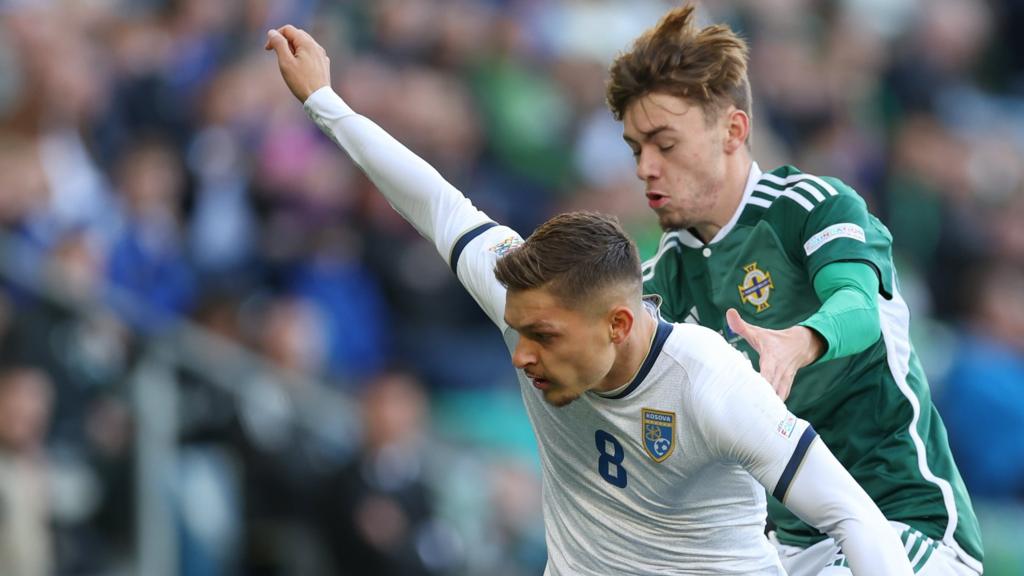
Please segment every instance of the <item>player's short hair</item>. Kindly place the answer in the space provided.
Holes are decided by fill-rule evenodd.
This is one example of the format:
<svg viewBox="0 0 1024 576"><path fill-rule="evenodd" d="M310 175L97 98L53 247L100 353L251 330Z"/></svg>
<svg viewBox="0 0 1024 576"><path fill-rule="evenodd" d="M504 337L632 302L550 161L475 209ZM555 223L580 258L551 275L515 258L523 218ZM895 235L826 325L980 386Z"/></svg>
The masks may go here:
<svg viewBox="0 0 1024 576"><path fill-rule="evenodd" d="M651 93L663 93L691 100L701 106L709 123L730 104L751 116L751 95L747 69L748 63L748 44L726 25L712 25L699 29L695 23L695 7L689 3L667 13L656 26L647 30L635 41L630 50L619 55L612 64L606 90L606 100L615 118L621 121L627 108L635 99Z"/></svg>
<svg viewBox="0 0 1024 576"><path fill-rule="evenodd" d="M588 211L576 211L555 216L544 223L521 245L498 260L495 270L496 279L511 292L541 288L547 289L569 307L578 308L591 301L592 297L609 287L621 285L634 289L639 297L642 287L641 263L636 245L628 236L615 217Z"/></svg>

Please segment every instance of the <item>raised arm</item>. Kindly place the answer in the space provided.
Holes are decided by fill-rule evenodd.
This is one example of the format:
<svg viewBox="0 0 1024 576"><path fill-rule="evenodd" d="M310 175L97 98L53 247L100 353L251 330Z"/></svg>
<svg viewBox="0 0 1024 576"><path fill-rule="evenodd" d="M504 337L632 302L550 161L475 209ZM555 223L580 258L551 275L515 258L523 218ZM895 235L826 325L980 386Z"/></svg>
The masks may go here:
<svg viewBox="0 0 1024 576"><path fill-rule="evenodd" d="M318 127L349 155L374 183L392 206L423 236L432 242L442 257L492 320L503 329L505 291L493 276L494 261L505 249L521 240L516 233L493 222L434 169L369 119L354 112L330 87L330 62L323 48L307 33L291 25L269 31L266 49L275 51L283 79Z"/></svg>
<svg viewBox="0 0 1024 576"><path fill-rule="evenodd" d="M911 576L912 569L897 534L871 499L836 459L808 423L793 416L764 381L738 353L722 341L720 354L736 356L732 362L720 362L724 368L710 369L711 375L695 394L694 405L704 416L702 430L710 446L725 459L738 462L773 495L804 521L833 537L845 553L854 574Z"/></svg>

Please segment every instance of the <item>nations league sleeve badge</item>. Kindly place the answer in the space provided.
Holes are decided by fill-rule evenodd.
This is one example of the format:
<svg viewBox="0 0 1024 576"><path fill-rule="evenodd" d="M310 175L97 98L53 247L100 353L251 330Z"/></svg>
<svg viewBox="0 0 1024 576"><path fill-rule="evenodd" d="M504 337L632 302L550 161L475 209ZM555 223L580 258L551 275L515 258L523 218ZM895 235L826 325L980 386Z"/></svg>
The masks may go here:
<svg viewBox="0 0 1024 576"><path fill-rule="evenodd" d="M673 451L675 445L674 438L674 431L676 419L674 412L667 412L644 408L642 414L643 445L646 452L655 462L660 463L667 459Z"/></svg>

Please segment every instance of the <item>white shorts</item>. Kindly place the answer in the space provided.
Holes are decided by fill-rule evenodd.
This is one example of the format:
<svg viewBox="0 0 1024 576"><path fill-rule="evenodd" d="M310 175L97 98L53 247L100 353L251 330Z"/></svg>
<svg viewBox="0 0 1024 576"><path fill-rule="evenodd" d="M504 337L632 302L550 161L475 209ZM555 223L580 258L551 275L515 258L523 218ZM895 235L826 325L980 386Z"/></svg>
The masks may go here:
<svg viewBox="0 0 1024 576"><path fill-rule="evenodd" d="M980 572L973 569L963 562L952 548L928 537L905 524L898 522L889 522L902 539L915 574L919 576L979 576ZM777 550L781 561L789 576L848 576L853 575L845 556L832 538L828 538L807 548L780 544L772 531L769 535L769 540Z"/></svg>

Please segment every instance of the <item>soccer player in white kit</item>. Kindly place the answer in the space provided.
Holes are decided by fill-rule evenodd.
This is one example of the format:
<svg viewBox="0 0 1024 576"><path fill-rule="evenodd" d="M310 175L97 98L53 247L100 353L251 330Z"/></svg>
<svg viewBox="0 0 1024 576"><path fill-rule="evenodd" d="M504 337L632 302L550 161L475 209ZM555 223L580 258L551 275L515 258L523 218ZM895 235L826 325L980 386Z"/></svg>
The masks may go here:
<svg viewBox="0 0 1024 576"><path fill-rule="evenodd" d="M323 49L306 32L289 26L269 32L267 48L275 50L284 80L317 125L353 158L401 215L432 243L503 335L511 352L526 408L538 441L543 477L543 506L550 575L673 574L785 575L776 552L764 536L766 512L763 485L803 519L841 542L854 574L907 576L913 573L896 533L807 423L793 416L745 358L709 328L661 322L655 305L641 299L642 281L638 251L613 218L593 213L567 213L547 221L524 242L515 231L493 222L427 164L368 119L353 112L329 86L329 62Z"/></svg>

